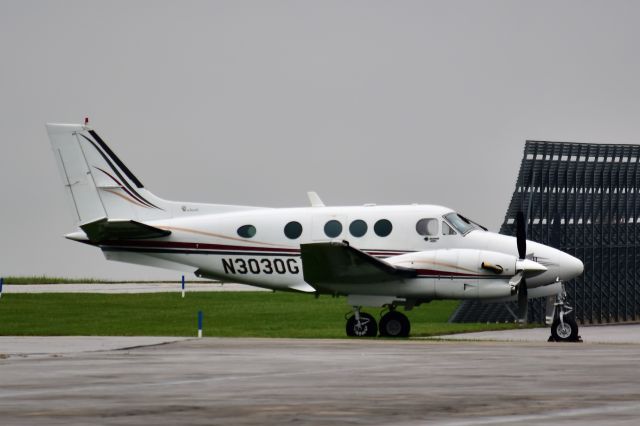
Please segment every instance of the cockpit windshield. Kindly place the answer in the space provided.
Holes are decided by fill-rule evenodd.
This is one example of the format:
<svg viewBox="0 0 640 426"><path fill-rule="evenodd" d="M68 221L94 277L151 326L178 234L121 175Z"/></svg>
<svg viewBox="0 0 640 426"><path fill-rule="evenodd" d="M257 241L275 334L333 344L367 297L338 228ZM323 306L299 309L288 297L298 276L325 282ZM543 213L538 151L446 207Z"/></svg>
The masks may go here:
<svg viewBox="0 0 640 426"><path fill-rule="evenodd" d="M467 218L457 213L450 213L443 216L449 224L457 231L462 235L464 235L473 230L487 230L486 228Z"/></svg>

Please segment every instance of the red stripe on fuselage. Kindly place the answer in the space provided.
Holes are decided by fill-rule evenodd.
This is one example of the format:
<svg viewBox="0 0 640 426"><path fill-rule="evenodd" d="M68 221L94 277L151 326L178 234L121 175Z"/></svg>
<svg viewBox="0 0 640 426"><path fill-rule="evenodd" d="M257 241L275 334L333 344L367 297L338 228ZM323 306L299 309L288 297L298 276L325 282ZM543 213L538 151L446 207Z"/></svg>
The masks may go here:
<svg viewBox="0 0 640 426"><path fill-rule="evenodd" d="M255 247L217 244L182 242L160 241L113 241L100 244L107 246L129 247L162 248L198 249L223 250L234 250L251 252L252 251L267 251L287 253L299 253L299 249Z"/></svg>
<svg viewBox="0 0 640 426"><path fill-rule="evenodd" d="M416 269L418 275L439 276L456 277L469 278L478 277L495 276L490 274L475 274L456 272L435 270L431 269Z"/></svg>
<svg viewBox="0 0 640 426"><path fill-rule="evenodd" d="M261 247L218 244L186 242L162 241L131 240L123 241L112 241L101 243L101 245L114 246L139 247L152 248L170 248L193 249L231 250L248 251L262 251L285 252L293 252L297 253L301 251L296 248ZM376 255L391 256L405 253L407 252L396 252L372 250L362 250L371 255Z"/></svg>

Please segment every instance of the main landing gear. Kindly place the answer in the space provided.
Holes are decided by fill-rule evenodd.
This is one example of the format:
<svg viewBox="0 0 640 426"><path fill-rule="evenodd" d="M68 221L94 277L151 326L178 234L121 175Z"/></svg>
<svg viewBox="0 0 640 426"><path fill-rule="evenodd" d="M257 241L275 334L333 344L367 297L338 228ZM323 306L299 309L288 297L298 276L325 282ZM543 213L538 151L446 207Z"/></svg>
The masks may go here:
<svg viewBox="0 0 640 426"><path fill-rule="evenodd" d="M395 307L390 307L388 312L383 315L379 323L379 333L381 337L408 337L410 332L410 323L407 317L403 314L395 310ZM346 327L346 332L347 336L358 337L375 337L378 333L378 325L374 317L368 313L360 312L360 307L357 306L353 308L354 314L348 317Z"/></svg>
<svg viewBox="0 0 640 426"><path fill-rule="evenodd" d="M574 316L572 314L573 308L566 303L566 292L563 284L562 290L558 295L555 304L555 310L551 327L551 335L548 340L550 342L582 342L581 338L578 334L578 326Z"/></svg>
<svg viewBox="0 0 640 426"><path fill-rule="evenodd" d="M347 319L346 330L347 336L356 337L373 337L377 336L378 330L376 321L374 317L368 313L360 312L359 307L358 309L354 308L354 314Z"/></svg>

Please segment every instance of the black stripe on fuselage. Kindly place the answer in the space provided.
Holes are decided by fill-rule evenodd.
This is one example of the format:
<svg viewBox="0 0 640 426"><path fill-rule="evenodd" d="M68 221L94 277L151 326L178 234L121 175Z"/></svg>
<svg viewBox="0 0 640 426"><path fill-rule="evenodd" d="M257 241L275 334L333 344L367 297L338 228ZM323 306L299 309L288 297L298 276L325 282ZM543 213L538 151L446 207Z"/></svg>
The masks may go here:
<svg viewBox="0 0 640 426"><path fill-rule="evenodd" d="M143 184L136 177L116 155L100 137L95 131L89 129L89 132L106 153L111 157L118 166L135 185L139 188L144 188Z"/></svg>

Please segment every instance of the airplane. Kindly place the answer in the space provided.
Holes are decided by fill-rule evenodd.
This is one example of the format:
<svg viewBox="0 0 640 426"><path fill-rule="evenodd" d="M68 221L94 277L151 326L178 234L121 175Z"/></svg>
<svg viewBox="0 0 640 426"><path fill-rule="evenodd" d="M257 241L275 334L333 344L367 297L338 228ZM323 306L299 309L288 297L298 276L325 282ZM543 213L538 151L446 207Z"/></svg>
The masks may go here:
<svg viewBox="0 0 640 426"><path fill-rule="evenodd" d="M434 205L400 205L326 206L315 192L309 192L310 207L274 208L168 201L152 194L85 120L84 124L45 124L77 228L65 238L100 248L107 260L124 262L187 272L202 278L241 283L273 290L345 296L353 311L346 321L346 335L358 337L409 337L410 321L396 308L403 307L405 311L436 299L477 299L489 302L518 301L520 322L526 322L528 299L547 296L547 319L551 324L551 338L556 341L574 341L578 338L578 327L566 299L564 283L583 273L583 264L579 259L554 248L526 240L526 217L519 211L516 220L516 237L494 233L450 208ZM362 307L383 308L379 322L370 314L362 311Z"/></svg>

